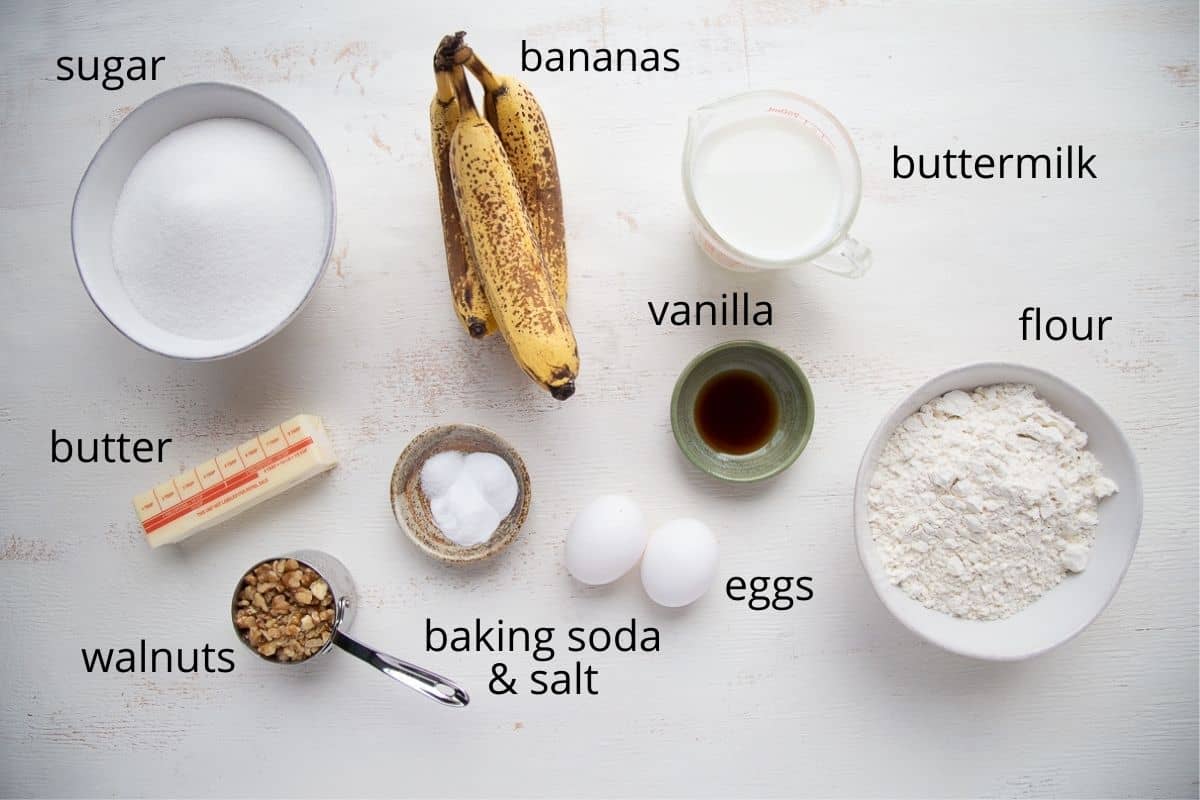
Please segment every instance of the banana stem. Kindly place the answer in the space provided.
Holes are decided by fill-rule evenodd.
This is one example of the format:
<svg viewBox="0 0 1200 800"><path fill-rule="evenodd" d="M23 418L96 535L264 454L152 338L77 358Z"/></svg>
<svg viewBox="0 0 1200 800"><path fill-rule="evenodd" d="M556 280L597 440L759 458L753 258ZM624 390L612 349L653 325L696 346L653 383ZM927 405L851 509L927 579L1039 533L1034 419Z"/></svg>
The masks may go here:
<svg viewBox="0 0 1200 800"><path fill-rule="evenodd" d="M478 114L464 70L462 65L455 64L452 71L453 93L459 105L460 112L463 117Z"/></svg>
<svg viewBox="0 0 1200 800"><path fill-rule="evenodd" d="M433 60L434 71L450 71L455 63L462 63L455 60L458 53L464 46L465 32L460 31L455 34L443 36L436 49Z"/></svg>
<svg viewBox="0 0 1200 800"><path fill-rule="evenodd" d="M447 106L455 100L454 86L451 72L444 70L435 70L436 85L437 83L436 96L437 102L443 107Z"/></svg>
<svg viewBox="0 0 1200 800"><path fill-rule="evenodd" d="M433 67L435 72L439 72L444 69L445 51L451 40L451 36L447 35L442 37L435 51L433 58Z"/></svg>
<svg viewBox="0 0 1200 800"><path fill-rule="evenodd" d="M484 87L485 91L494 93L503 90L501 82L479 58L470 48L463 48L468 51L469 55L466 61L466 65L476 77Z"/></svg>

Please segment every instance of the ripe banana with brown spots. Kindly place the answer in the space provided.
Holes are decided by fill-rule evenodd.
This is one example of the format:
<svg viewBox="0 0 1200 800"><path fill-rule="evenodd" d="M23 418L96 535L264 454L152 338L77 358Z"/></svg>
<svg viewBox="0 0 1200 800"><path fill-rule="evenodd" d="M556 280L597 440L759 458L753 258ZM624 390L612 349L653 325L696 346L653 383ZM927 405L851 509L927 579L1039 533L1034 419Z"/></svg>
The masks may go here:
<svg viewBox="0 0 1200 800"><path fill-rule="evenodd" d="M564 401L574 393L579 361L575 334L556 293L540 246L524 206L521 190L497 133L476 108L462 67L452 73L460 117L451 137L449 160L453 186L462 224L496 322L517 363L535 381L546 387L554 398Z"/></svg>
<svg viewBox="0 0 1200 800"><path fill-rule="evenodd" d="M449 159L451 137L459 119L459 109L454 94L451 72L454 68L451 56L461 43L461 36L442 39L434 59L437 90L430 106L431 142L439 198L448 273L454 309L463 326L473 338L483 338L495 332L497 326L466 239L454 197Z"/></svg>
<svg viewBox="0 0 1200 800"><path fill-rule="evenodd" d="M565 230L561 186L554 147L542 108L528 87L514 77L494 75L469 48L463 46L467 54L465 63L485 88L484 104L485 116L497 132L506 152L521 190L524 203L536 236L540 244L560 302L566 305L568 276Z"/></svg>

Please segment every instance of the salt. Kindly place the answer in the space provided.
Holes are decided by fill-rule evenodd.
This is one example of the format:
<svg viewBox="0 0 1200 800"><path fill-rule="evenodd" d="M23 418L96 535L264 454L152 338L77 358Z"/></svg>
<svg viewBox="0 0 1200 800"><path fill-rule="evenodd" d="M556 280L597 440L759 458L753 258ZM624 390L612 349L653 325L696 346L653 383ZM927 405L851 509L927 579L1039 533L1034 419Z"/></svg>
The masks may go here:
<svg viewBox="0 0 1200 800"><path fill-rule="evenodd" d="M446 451L432 456L423 463L421 473L421 488L429 503L431 513L440 531L458 546L471 547L487 541L514 506L518 495L518 485L512 469L504 459L494 453Z"/></svg>
<svg viewBox="0 0 1200 800"><path fill-rule="evenodd" d="M131 302L147 320L172 333L196 339L258 338L268 334L302 303L320 267L326 236L325 204L318 178L307 159L290 140L268 127L246 119L220 118L197 122L174 131L152 146L132 169L118 200L112 228L112 252L115 269Z"/></svg>

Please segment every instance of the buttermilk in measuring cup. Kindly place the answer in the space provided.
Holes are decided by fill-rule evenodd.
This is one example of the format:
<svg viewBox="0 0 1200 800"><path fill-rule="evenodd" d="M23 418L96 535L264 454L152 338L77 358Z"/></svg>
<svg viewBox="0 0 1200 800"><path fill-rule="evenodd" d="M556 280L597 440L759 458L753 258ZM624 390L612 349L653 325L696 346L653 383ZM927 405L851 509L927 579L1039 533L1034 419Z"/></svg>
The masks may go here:
<svg viewBox="0 0 1200 800"><path fill-rule="evenodd" d="M699 109L691 116L683 167L685 191L695 219L694 233L700 246L715 262L734 270L776 269L811 263L841 275L860 276L869 265L869 250L847 236L861 197L861 172L856 152L845 128L826 110L806 98L786 92L764 91L736 96Z"/></svg>

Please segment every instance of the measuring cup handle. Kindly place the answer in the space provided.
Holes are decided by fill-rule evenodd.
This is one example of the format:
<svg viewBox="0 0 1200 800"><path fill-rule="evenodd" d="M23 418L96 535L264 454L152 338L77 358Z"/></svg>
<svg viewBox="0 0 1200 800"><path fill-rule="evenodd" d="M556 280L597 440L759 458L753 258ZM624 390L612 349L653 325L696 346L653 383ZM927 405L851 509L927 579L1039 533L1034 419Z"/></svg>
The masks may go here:
<svg viewBox="0 0 1200 800"><path fill-rule="evenodd" d="M873 255L870 249L855 239L846 236L836 247L813 261L814 265L827 271L847 278L858 278L865 274L870 268L873 262Z"/></svg>
<svg viewBox="0 0 1200 800"><path fill-rule="evenodd" d="M338 631L334 636L334 642L338 647L362 660L397 681L441 704L454 707L465 707L470 702L468 693L448 679L437 674L367 646Z"/></svg>

